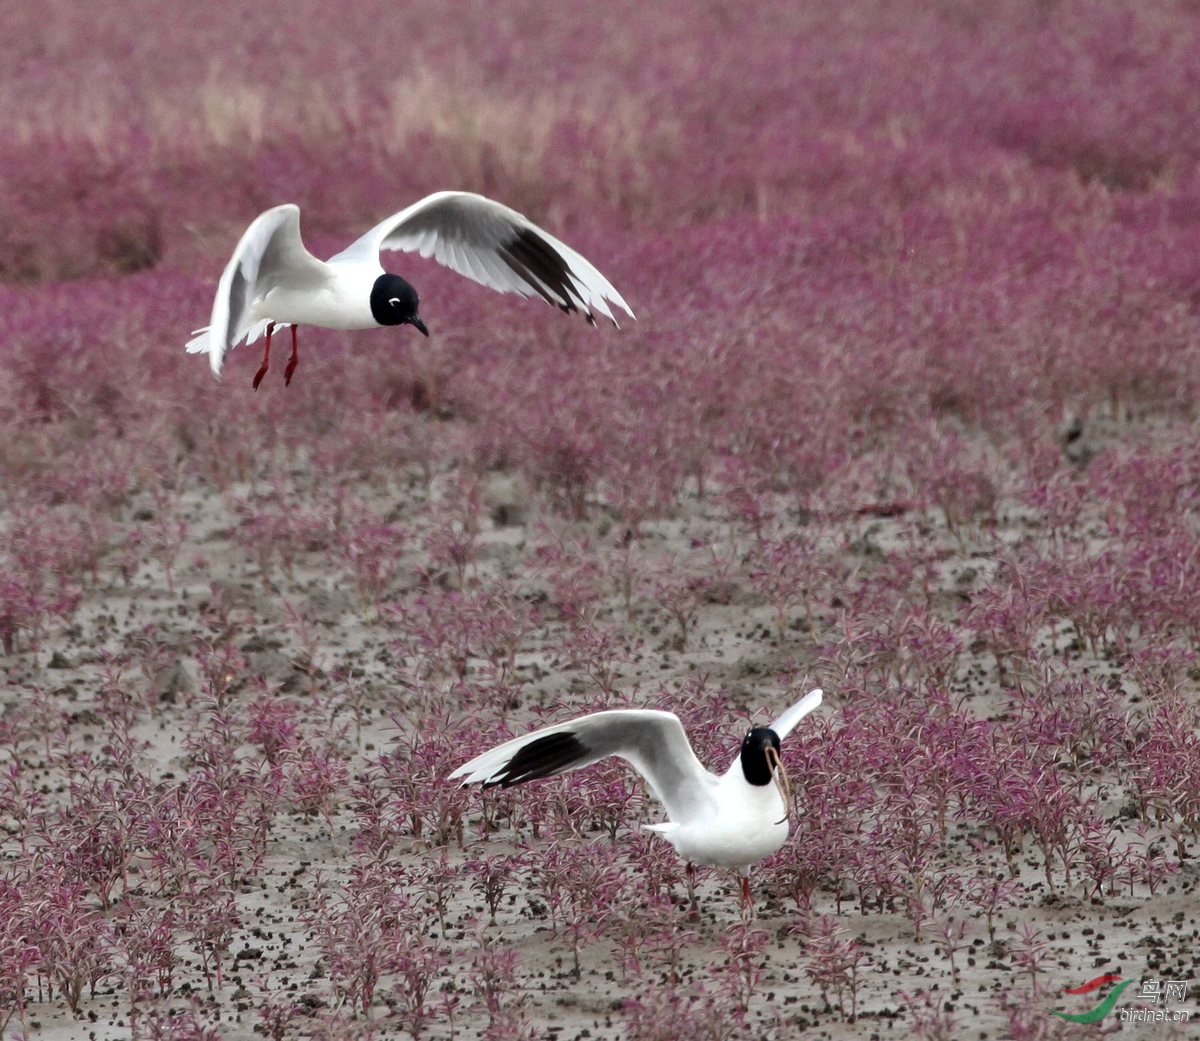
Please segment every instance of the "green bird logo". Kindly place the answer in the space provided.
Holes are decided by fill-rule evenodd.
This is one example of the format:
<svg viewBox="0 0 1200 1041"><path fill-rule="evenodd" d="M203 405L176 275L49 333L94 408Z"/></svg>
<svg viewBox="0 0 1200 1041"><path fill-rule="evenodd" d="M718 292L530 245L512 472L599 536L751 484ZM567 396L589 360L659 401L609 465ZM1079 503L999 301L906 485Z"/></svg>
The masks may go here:
<svg viewBox="0 0 1200 1041"><path fill-rule="evenodd" d="M1064 989L1064 993L1076 995L1090 993L1110 983L1118 983L1098 1005L1089 1011L1081 1014L1070 1014L1051 1009L1046 1010L1069 1022L1084 1024L1096 1023L1111 1012L1124 989L1131 984L1133 980L1124 980L1117 974L1108 974L1095 978L1078 987Z"/></svg>

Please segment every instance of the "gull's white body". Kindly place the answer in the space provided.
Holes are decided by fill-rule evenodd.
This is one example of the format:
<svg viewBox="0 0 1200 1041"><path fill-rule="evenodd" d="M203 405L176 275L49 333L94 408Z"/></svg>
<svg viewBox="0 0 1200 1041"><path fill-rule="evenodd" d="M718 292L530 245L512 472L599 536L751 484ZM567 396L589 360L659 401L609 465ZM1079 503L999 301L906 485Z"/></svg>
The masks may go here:
<svg viewBox="0 0 1200 1041"><path fill-rule="evenodd" d="M670 818L666 822L645 826L670 842L682 858L691 863L737 868L745 874L751 865L779 849L788 838L787 808L776 784L752 785L744 777L739 754L726 772L719 776L704 768L695 757L679 719L672 713L654 710L610 710L538 730L493 748L455 770L450 776L471 783L504 783L503 778L518 754L556 735L574 737L582 749L575 759L539 776L551 776L580 768L611 754L625 759L644 777ZM821 703L822 693L818 688L785 711L770 727L782 741L801 719Z"/></svg>
<svg viewBox="0 0 1200 1041"><path fill-rule="evenodd" d="M358 290L364 283L368 285L384 271L380 265L337 265L325 264L326 272L322 280L310 286L276 285L255 301L251 310L251 320L255 323L272 321L279 325L312 325L335 329L353 330L379 327L370 310L368 298Z"/></svg>
<svg viewBox="0 0 1200 1041"><path fill-rule="evenodd" d="M780 849L789 836L787 809L776 785L757 787L747 784L741 774L739 761L735 760L727 772L718 778L710 774L712 803L708 809L692 814L683 822L670 821L643 826L648 830L655 832L672 844L681 858L690 863L718 866L743 870Z"/></svg>
<svg viewBox="0 0 1200 1041"><path fill-rule="evenodd" d="M519 213L499 203L471 192L437 192L385 219L328 261L319 261L304 246L300 233L298 205L284 204L263 212L244 232L218 283L210 323L185 345L188 353L208 353L213 371L219 376L225 354L241 341L254 342L270 325L310 325L349 330L381 327L370 307L371 287L384 272L379 256L382 250L416 251L497 292L536 295L565 310L582 310L591 322L597 313L615 322L610 303L633 315L623 298L589 261Z"/></svg>

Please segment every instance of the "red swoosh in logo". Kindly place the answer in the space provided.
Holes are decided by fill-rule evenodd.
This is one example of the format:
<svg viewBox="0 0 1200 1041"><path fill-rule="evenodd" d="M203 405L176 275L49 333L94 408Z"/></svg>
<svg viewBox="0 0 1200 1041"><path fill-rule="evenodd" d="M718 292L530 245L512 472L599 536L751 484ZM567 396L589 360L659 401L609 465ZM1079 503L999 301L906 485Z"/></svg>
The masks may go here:
<svg viewBox="0 0 1200 1041"><path fill-rule="evenodd" d="M1075 988L1065 988L1063 992L1069 994L1077 995L1089 993L1108 983L1118 981L1123 978L1116 974L1107 974L1095 978L1080 986Z"/></svg>

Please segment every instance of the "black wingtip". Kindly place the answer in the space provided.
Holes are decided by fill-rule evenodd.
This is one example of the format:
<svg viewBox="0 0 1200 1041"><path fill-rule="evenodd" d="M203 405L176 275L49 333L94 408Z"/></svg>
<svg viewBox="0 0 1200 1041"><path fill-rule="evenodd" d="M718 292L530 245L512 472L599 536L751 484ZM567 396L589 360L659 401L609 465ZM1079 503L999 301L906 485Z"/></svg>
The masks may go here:
<svg viewBox="0 0 1200 1041"><path fill-rule="evenodd" d="M547 777L559 772L577 762L587 754L587 749L572 732L559 732L544 736L522 747L511 759L500 774L484 783L485 788L498 786L506 788L529 781Z"/></svg>
<svg viewBox="0 0 1200 1041"><path fill-rule="evenodd" d="M579 311L578 302L582 302L569 266L558 251L533 230L519 229L511 240L500 249L500 256L510 268L547 302L568 313Z"/></svg>

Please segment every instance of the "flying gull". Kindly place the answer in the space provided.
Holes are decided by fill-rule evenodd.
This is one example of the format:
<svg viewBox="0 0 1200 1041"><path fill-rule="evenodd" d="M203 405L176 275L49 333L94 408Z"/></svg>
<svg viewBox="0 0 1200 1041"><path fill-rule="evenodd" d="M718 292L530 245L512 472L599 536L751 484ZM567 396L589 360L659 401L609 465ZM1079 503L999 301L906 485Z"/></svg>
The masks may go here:
<svg viewBox="0 0 1200 1041"><path fill-rule="evenodd" d="M418 252L497 292L536 295L567 312L580 312L594 326L598 314L616 323L613 306L635 316L620 294L588 260L511 208L472 192L444 191L433 194L388 217L328 261L321 262L305 248L300 233L298 205L279 205L258 216L244 232L218 283L210 323L185 346L189 353L208 353L213 373L219 377L226 353L244 339L250 344L265 334L263 361L252 382L255 390L268 370L272 335L278 327L291 326L291 354L283 375L289 384L297 364L296 328L303 324L338 329L362 329L409 324L428 337L428 329L418 315L418 292L400 276L382 270L380 251Z"/></svg>

